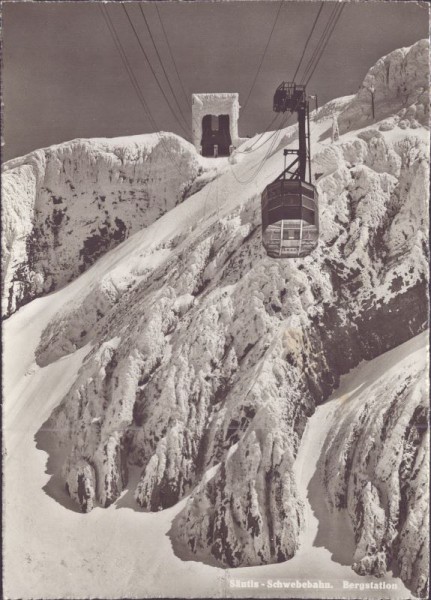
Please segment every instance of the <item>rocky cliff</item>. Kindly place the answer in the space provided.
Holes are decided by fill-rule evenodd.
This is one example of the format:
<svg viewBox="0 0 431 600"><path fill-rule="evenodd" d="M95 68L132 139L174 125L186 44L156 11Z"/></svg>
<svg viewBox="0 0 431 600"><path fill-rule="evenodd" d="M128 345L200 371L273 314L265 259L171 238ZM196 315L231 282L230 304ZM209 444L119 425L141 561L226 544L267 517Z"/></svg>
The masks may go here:
<svg viewBox="0 0 431 600"><path fill-rule="evenodd" d="M3 314L9 314L35 297L55 290L74 279L107 251L151 223L184 199L194 181L204 170L205 160L197 155L193 147L174 135L161 133L152 135L106 140L76 140L34 152L24 157L9 161L4 167L2 196L3 210L2 267L2 288Z"/></svg>
<svg viewBox="0 0 431 600"><path fill-rule="evenodd" d="M366 394L360 390L343 405L325 441L318 470L321 474L329 506L333 512L346 509L354 529L356 549L353 558L353 569L360 574L371 574L382 577L390 566L417 596L425 597L427 593L429 511L428 506L429 443L428 428L428 394L426 361L417 361L405 366L401 363L396 370L388 364L379 377L375 375L365 382Z"/></svg>
<svg viewBox="0 0 431 600"><path fill-rule="evenodd" d="M113 503L132 485L137 505L152 512L170 507L187 494L191 494L171 533L177 546L197 559L228 566L254 565L287 560L298 550L305 525L303 503L295 478L294 463L307 419L338 385L342 373L398 345L427 328L427 207L429 167L428 131L420 122L386 128L381 120L360 129L360 114L334 145L325 137L335 111L342 123L361 101L360 94L321 108L313 123L313 164L319 196L321 235L318 249L304 259L276 261L265 256L261 243L260 192L280 172L280 149L296 143L294 126L282 132L282 138L257 175L260 154L243 152L235 164L221 163L215 179L180 204L176 182L167 201L154 180L153 209L133 225L137 229L157 218L160 205L168 213L100 258L47 326L37 349L37 362L44 366L88 344L89 350L77 379L41 431L41 448L48 434L64 459L62 477L69 493L83 511ZM358 572L383 575L395 560L405 581L416 594L425 594L426 544L410 550L417 520L423 518L423 482L426 478L424 401L414 380L396 383L387 394L378 389L366 407L347 413L326 443L323 469L326 474L328 505L337 510L346 506L355 531L357 549L352 567ZM423 83L421 74L426 44L420 42L402 56L417 55L418 69L405 80L412 89ZM181 150L180 154L189 172L183 186L199 173L199 159ZM400 59L398 51L378 63L371 71L376 75ZM67 278L79 273L81 241L75 248ZM393 68L384 95L385 106L393 95L393 80L405 72ZM17 185L25 185L27 168L9 166ZM25 296L9 291L13 309ZM25 286L33 258L27 264L23 253ZM131 223L138 209L129 199ZM250 184L242 185L250 171L257 173Z"/></svg>
<svg viewBox="0 0 431 600"><path fill-rule="evenodd" d="M339 382L339 377L364 359L370 359L395 346L426 327L426 278L425 209L408 208L408 198L421 180L419 198L426 198L427 158L412 161L406 157L419 150L404 143L394 150L376 132L365 145L362 137L317 155L315 161L322 170L328 156L338 152L335 169L323 172L319 180L323 229L320 250L320 272L315 271L316 263L306 260L295 266L270 265L264 258L266 275L261 281L265 316L279 325L268 349L261 343L263 356L257 359L254 373L244 380L243 391L234 390L232 401L238 409L244 396L253 403L254 417L234 452L222 465L211 481L195 490L177 526L177 537L188 540L189 547L197 554L209 554L231 566L285 560L295 552L303 523L301 505L292 476L292 464L306 419L315 404L322 402ZM395 170L377 171L364 163L373 164L369 154L377 144L383 152L377 162L388 160L393 150L399 159ZM377 573L371 562L361 561L361 573ZM349 490L353 497L366 480L365 476ZM346 437L341 444L343 456L350 444L348 434L341 428ZM384 557L381 575L389 567L391 554ZM408 193L404 182L412 176L416 182ZM423 443L424 430L416 431L416 444ZM373 438L369 442L378 457L381 450ZM402 234L397 227L408 228L413 237ZM360 147L363 152L363 163L355 152ZM360 465L365 455L359 452L356 459ZM346 460L344 467L350 475L351 463ZM268 296L268 277L274 283ZM250 270L258 259L251 256ZM367 430L356 429L367 439ZM382 405L376 404L375 411L383 410Z"/></svg>
<svg viewBox="0 0 431 600"><path fill-rule="evenodd" d="M358 92L339 117L341 133L353 129L358 129L378 120L380 130L390 130L397 126L402 129L417 128L421 126L429 126L429 40L422 40L410 47L399 49L380 59L368 72ZM374 97L374 119L372 110L373 106L372 97Z"/></svg>

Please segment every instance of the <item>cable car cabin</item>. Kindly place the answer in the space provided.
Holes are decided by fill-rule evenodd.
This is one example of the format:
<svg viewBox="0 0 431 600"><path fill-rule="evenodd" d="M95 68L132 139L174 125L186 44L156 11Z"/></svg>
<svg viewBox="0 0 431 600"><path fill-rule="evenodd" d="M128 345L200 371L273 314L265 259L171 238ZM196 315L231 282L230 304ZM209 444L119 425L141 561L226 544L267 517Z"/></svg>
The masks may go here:
<svg viewBox="0 0 431 600"><path fill-rule="evenodd" d="M279 178L266 187L262 195L262 239L264 248L269 256L275 258L287 258L302 257L311 253L318 243L319 228L318 223L318 215L317 194L314 186L301 180Z"/></svg>
<svg viewBox="0 0 431 600"><path fill-rule="evenodd" d="M287 258L302 257L311 253L318 243L319 228L317 194L315 187L310 183L311 177L309 105L304 85L298 85L294 82L282 82L275 91L273 106L275 112L290 112L298 114L298 148L285 148L283 152L284 156L284 170L278 178L266 187L262 194L262 243L268 255L274 258ZM291 156L293 160L287 165L287 156Z"/></svg>

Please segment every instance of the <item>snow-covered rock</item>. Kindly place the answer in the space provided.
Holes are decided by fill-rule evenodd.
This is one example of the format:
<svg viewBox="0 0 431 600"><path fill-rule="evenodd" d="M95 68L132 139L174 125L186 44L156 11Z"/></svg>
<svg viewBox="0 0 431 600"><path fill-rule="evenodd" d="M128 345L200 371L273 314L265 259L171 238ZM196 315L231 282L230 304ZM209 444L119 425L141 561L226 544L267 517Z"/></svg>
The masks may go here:
<svg viewBox="0 0 431 600"><path fill-rule="evenodd" d="M403 580L417 597L427 597L429 555L428 550L429 510L428 497L429 451L427 370L425 365L412 363L406 368L390 369L386 376L383 370L379 379L365 381L366 393L361 391L346 403L342 411L338 410L336 423L327 438L323 449L321 469L328 503L332 511L347 509L354 529L356 550L353 559L353 569L360 574L370 574L380 577L386 574L393 561Z"/></svg>
<svg viewBox="0 0 431 600"><path fill-rule="evenodd" d="M184 199L190 187L207 163L195 151L193 146L175 135L162 133L125 138L88 140L79 139L34 152L5 164L2 181L3 227L2 248L3 314L10 314L33 298L54 290L71 281L107 251L137 231L147 226Z"/></svg>
<svg viewBox="0 0 431 600"><path fill-rule="evenodd" d="M429 127L429 40L424 39L419 41L411 47L398 49L383 57L369 70L358 92L339 117L340 132L361 128L373 122L380 122L380 129L385 131L390 130L397 126L403 129L410 128L416 129L420 125ZM374 95L375 118L372 114L372 95Z"/></svg>
<svg viewBox="0 0 431 600"><path fill-rule="evenodd" d="M103 256L71 286L64 303L46 326L36 351L37 361L43 367L89 344L90 349L71 388L42 429L59 432L56 453L64 454L63 477L71 496L84 511L114 503L129 486L139 506L151 512L168 508L190 493L185 507L173 524L171 534L179 553L229 566L265 564L290 559L299 548L305 524L303 498L297 486L294 465L308 418L339 384L341 375L407 340L427 328L428 210L429 147L424 127L394 131L376 124L362 128L361 106L356 97L343 99L319 110L313 128L313 164L318 192L321 232L319 246L308 258L276 261L265 256L261 241L260 191L281 171L280 147L297 145L295 127L281 131L282 139L260 167L268 148L243 154L236 165L219 161L217 171L198 177L199 161L194 153L182 158L192 163L195 182L183 204L173 200L168 213L156 220L159 189L154 181L154 223ZM361 465L357 479L342 490L358 537L354 568L360 573L385 574L391 552L404 580L416 592L423 593L422 556L408 550L418 516L419 473L407 462L419 446L417 438L406 433L405 415L413 414L418 396L407 386L405 395L393 388L393 399L403 397L409 408L395 408L393 425L383 433L386 402L369 401L375 442L373 460L405 468L391 483L404 498L405 516L388 519L387 505L381 505L382 475L372 475ZM358 409L332 444L328 439L327 470L339 465L347 472L348 464L337 457L338 448L349 448L351 424L364 451L368 451L368 437ZM335 111L338 115L341 136L336 144L324 143L324 135ZM403 440L404 448L395 462L383 440ZM423 76L410 68L408 82L414 89ZM353 115L349 131L341 128L346 111ZM394 77L404 77L405 69L393 69ZM356 510L359 496L363 511L360 520ZM389 549L387 531L389 524L393 542ZM137 483L128 473L140 471ZM415 455L416 466L426 467ZM335 492L327 485L328 499ZM354 460L366 460L362 453Z"/></svg>
<svg viewBox="0 0 431 600"><path fill-rule="evenodd" d="M414 137L393 145L377 131L366 131L358 137L317 153L314 160L319 176L322 232L320 247L313 256L299 261L273 261L262 254L259 221L259 197L252 193L248 202L209 225L204 224L172 246L170 255L140 280L127 279L132 287L110 304L102 318L97 317L95 300L107 285L104 279L51 321L39 344L38 361L44 365L91 340L94 345L75 384L52 417L50 427L69 432L70 455L65 467L74 481L83 459L95 468L97 487L94 501L106 507L128 486L127 462L141 466L142 476L135 490L136 502L149 511L170 507L192 490L208 467L223 463L211 481L197 487L172 532L198 557L206 557L232 566L279 561L292 557L299 545L303 519L302 501L297 492L292 467L303 430L315 404L323 401L345 373L363 359L369 359L410 338L426 326L426 248L427 214L424 202L428 178L427 147ZM85 336L76 335L86 314ZM90 490L94 482L91 474L87 486ZM235 443L236 450L226 458Z"/></svg>

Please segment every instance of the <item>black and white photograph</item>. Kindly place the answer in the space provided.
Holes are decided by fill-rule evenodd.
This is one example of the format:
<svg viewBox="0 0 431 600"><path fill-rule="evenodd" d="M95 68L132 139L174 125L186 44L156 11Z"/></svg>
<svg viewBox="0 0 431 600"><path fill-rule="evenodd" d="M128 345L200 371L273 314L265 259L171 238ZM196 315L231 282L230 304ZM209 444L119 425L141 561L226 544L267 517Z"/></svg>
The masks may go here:
<svg viewBox="0 0 431 600"><path fill-rule="evenodd" d="M1 179L2 372L2 586L6 600L198 598L409 600L429 597L429 328L430 5L423 1L270 0L1 1L2 174Z"/></svg>

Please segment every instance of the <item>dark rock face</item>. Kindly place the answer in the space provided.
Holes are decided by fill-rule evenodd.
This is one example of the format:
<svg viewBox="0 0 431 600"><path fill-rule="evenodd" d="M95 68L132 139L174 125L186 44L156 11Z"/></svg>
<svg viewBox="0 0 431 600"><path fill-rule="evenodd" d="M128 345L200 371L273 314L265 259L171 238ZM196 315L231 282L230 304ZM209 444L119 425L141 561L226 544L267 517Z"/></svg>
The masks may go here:
<svg viewBox="0 0 431 600"><path fill-rule="evenodd" d="M348 304L341 302L335 306L328 306L322 318L316 321L310 332L310 344L313 348L313 355L324 355L328 371L323 373L320 383L309 381L312 390L321 383L319 393L315 396L317 404L326 399L329 394L339 383L339 376L347 373L362 360L370 360L406 341L428 327L428 310L427 282L421 279L404 293L384 303L378 301L368 306L358 316L351 311Z"/></svg>
<svg viewBox="0 0 431 600"><path fill-rule="evenodd" d="M127 232L127 228L124 222L117 217L115 220L115 228L112 227L110 221L104 221L98 229L99 233L91 236L84 240L82 248L79 253L81 261L79 268L81 272L85 271L92 264L101 256L107 252L112 247L121 242L126 238Z"/></svg>
<svg viewBox="0 0 431 600"><path fill-rule="evenodd" d="M78 504L82 512L89 512L95 507L95 473L93 467L86 461L82 459L79 459L65 471L66 479L65 487L67 492Z"/></svg>

